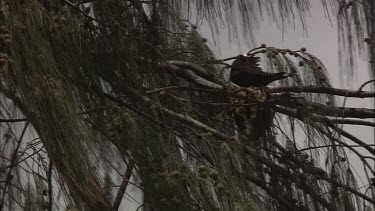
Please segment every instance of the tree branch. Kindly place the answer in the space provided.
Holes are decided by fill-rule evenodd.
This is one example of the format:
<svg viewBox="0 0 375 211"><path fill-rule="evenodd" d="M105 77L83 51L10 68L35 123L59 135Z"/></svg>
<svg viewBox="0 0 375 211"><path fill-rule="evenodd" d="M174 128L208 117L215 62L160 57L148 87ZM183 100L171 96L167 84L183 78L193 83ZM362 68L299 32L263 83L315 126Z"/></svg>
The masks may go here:
<svg viewBox="0 0 375 211"><path fill-rule="evenodd" d="M28 120L26 118L16 119L1 119L0 117L0 122L12 123L15 122L22 122Z"/></svg>
<svg viewBox="0 0 375 211"><path fill-rule="evenodd" d="M327 116L347 118L347 117L364 119L367 118L375 118L375 109L359 108L340 107L330 106L318 103L312 102L307 101L303 99L290 98L289 96L283 96L280 98L275 100L276 104L295 109L301 108L303 112L321 115Z"/></svg>
<svg viewBox="0 0 375 211"><path fill-rule="evenodd" d="M300 149L293 152L295 154L300 153L298 152L308 151L314 149L326 148L333 147L345 147L349 148L360 147L365 147L362 145L349 145L345 146L336 144L331 144L333 145L328 145L316 146L312 146L305 148ZM375 145L373 144L367 144L367 146L375 147Z"/></svg>
<svg viewBox="0 0 375 211"><path fill-rule="evenodd" d="M304 92L309 93L322 93L341 96L347 97L366 98L374 98L375 96L375 92L362 91L358 91L343 89L332 88L328 87L314 86L283 86L279 87L275 87L266 89L271 93L295 92L298 93Z"/></svg>
<svg viewBox="0 0 375 211"><path fill-rule="evenodd" d="M183 78L188 81L192 82L200 86L202 86L208 88L220 89L223 87L222 86L216 83L210 81L200 76L193 71L189 69L183 68L179 66L173 65L167 64L169 65L163 64L159 64L159 68L160 67L165 70L174 72L177 75Z"/></svg>
<svg viewBox="0 0 375 211"><path fill-rule="evenodd" d="M188 69L192 71L196 74L208 80L210 80L215 83L223 85L223 81L217 80L216 79L208 70L204 68L199 65L192 63L184 61L169 61L170 64L173 65L183 68Z"/></svg>
<svg viewBox="0 0 375 211"><path fill-rule="evenodd" d="M351 119L342 119L330 118L329 120L333 123L338 124L342 124L359 125L375 127L375 123L373 122L361 120Z"/></svg>

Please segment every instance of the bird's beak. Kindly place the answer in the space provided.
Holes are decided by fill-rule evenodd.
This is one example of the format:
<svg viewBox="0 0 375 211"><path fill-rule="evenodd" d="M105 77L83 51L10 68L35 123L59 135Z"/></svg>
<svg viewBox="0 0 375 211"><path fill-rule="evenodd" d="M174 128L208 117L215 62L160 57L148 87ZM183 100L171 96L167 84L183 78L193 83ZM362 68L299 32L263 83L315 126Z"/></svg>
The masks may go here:
<svg viewBox="0 0 375 211"><path fill-rule="evenodd" d="M284 76L289 77L293 77L293 74L291 73L285 73Z"/></svg>

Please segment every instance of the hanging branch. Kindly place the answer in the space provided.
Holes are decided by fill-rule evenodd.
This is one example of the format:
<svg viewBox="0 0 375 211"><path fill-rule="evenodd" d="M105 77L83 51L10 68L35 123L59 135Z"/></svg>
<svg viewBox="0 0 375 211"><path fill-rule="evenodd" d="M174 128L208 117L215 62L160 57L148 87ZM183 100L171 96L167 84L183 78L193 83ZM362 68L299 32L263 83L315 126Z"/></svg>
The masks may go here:
<svg viewBox="0 0 375 211"><path fill-rule="evenodd" d="M252 176L247 176L246 179L253 183L257 186L261 188L266 191L269 195L273 197L279 202L290 209L290 210L295 211L301 210L300 209L294 206L286 199L281 196L277 193L273 189L268 186L262 181Z"/></svg>
<svg viewBox="0 0 375 211"><path fill-rule="evenodd" d="M325 121L329 127L338 132L343 136L351 140L356 143L361 145L371 153L375 156L375 149L359 139L353 135L338 127L331 122L327 120Z"/></svg>
<svg viewBox="0 0 375 211"><path fill-rule="evenodd" d="M306 180L302 179L297 181L296 178L304 178L306 174L302 173L302 174L298 172L292 173L271 161L267 158L261 156L248 147L244 146L243 148L246 153L253 157L258 161L270 167L275 169L283 175L287 175L297 186L304 190L323 205L329 210L333 210L331 204L324 199L319 196L315 195L313 190L309 186L309 185L304 182ZM308 172L315 174L319 174L320 179L330 183L348 190L352 193L360 197L373 204L375 204L375 200L369 197L364 194L359 192L355 189L347 185L341 184L341 183L330 178L324 170L316 167Z"/></svg>
<svg viewBox="0 0 375 211"><path fill-rule="evenodd" d="M282 107L277 105L273 107L274 110L285 115L291 116L298 119L302 121L304 121L304 117L298 114L297 111L294 111L288 108ZM344 132L343 133L342 135L348 138L357 144L361 145L362 146L370 152L370 153L375 155L375 149L374 149L370 146L364 142L360 140L352 135L348 136L345 135L349 134L347 132L340 129L339 133L340 132ZM312 115L308 117L315 121L327 123L326 124L332 128L336 129L337 128L333 123L329 122L329 118L328 120L322 117L314 115ZM343 144L347 146L349 145L345 144Z"/></svg>
<svg viewBox="0 0 375 211"><path fill-rule="evenodd" d="M123 177L123 179L117 194L113 204L113 210L118 210L122 200L127 187L130 180L130 178L132 174L135 164L133 160L130 160L127 166L127 168L125 173Z"/></svg>
<svg viewBox="0 0 375 211"><path fill-rule="evenodd" d="M52 161L49 161L48 171L47 174L48 190L48 211L52 211L53 209L53 193L52 176L53 166Z"/></svg>
<svg viewBox="0 0 375 211"><path fill-rule="evenodd" d="M251 149L248 147L243 147L244 151L248 154L256 159L256 160L280 173L282 175L284 175L294 182L296 186L303 190L318 202L324 206L327 210L332 210L332 211L336 210L332 207L332 204L327 201L327 200L316 194L314 190L310 187L310 185L306 183L304 179L303 178L307 175L295 172L294 174L271 161L267 158L261 156L256 153ZM322 172L324 172L323 169Z"/></svg>

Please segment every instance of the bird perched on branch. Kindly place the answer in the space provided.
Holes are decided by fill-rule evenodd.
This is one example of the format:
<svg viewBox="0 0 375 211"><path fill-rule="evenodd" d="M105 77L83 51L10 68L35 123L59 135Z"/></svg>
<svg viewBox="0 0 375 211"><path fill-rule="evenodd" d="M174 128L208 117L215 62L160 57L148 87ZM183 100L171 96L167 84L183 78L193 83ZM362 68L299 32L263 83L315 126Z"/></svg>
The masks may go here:
<svg viewBox="0 0 375 211"><path fill-rule="evenodd" d="M263 87L274 81L282 79L289 77L289 75L285 72L273 73L269 73L263 72L258 63L260 58L253 55L248 55L246 54L238 56L236 60L232 63L231 67L230 78L232 82L241 87L251 87L249 86L258 87Z"/></svg>

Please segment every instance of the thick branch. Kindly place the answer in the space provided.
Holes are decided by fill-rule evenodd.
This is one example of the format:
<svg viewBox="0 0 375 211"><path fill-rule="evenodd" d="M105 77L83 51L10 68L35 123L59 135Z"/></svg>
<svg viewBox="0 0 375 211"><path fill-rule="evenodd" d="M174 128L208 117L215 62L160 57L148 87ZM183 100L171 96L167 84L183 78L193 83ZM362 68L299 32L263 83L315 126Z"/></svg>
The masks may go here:
<svg viewBox="0 0 375 211"><path fill-rule="evenodd" d="M359 125L375 127L375 123L373 122L361 120L351 119L344 119L330 118L332 119L328 119L333 123L338 124L342 124Z"/></svg>
<svg viewBox="0 0 375 211"><path fill-rule="evenodd" d="M306 105L312 107L314 112L317 114L328 116L341 117L345 118L349 117L356 118L375 118L375 109L359 108L338 107L324 105L322 104L310 102L305 102Z"/></svg>
<svg viewBox="0 0 375 211"><path fill-rule="evenodd" d="M328 148L335 147L344 147L348 148L363 147L363 145L350 145L344 146L340 144L333 144L331 145L326 145L316 146L312 146L305 148L304 148L294 151L294 154L296 154L300 152L307 151L314 149ZM368 146L375 147L375 145L373 144L367 144Z"/></svg>
<svg viewBox="0 0 375 211"><path fill-rule="evenodd" d="M222 88L223 81L216 79L208 70L197 64L192 63L184 61L177 61L173 60L160 62L151 60L146 58L139 58L135 61L140 65L144 65L145 62L153 65L157 68L163 69L163 70L171 72L176 75L186 80L206 88L218 89Z"/></svg>
<svg viewBox="0 0 375 211"><path fill-rule="evenodd" d="M283 87L278 87L268 88L268 91L272 93L293 92L299 93L303 92L312 93L322 93L341 96L347 97L366 98L374 98L375 96L375 92L362 91L358 91L343 89L332 88L328 87L314 86L281 86Z"/></svg>
<svg viewBox="0 0 375 211"><path fill-rule="evenodd" d="M313 102L309 102L303 99L292 98L289 96L282 96L276 100L276 104L295 109L301 108L303 112L309 113L326 116L338 117L347 118L347 117L364 119L365 118L375 118L375 109L361 108L338 107L325 105L323 104Z"/></svg>

